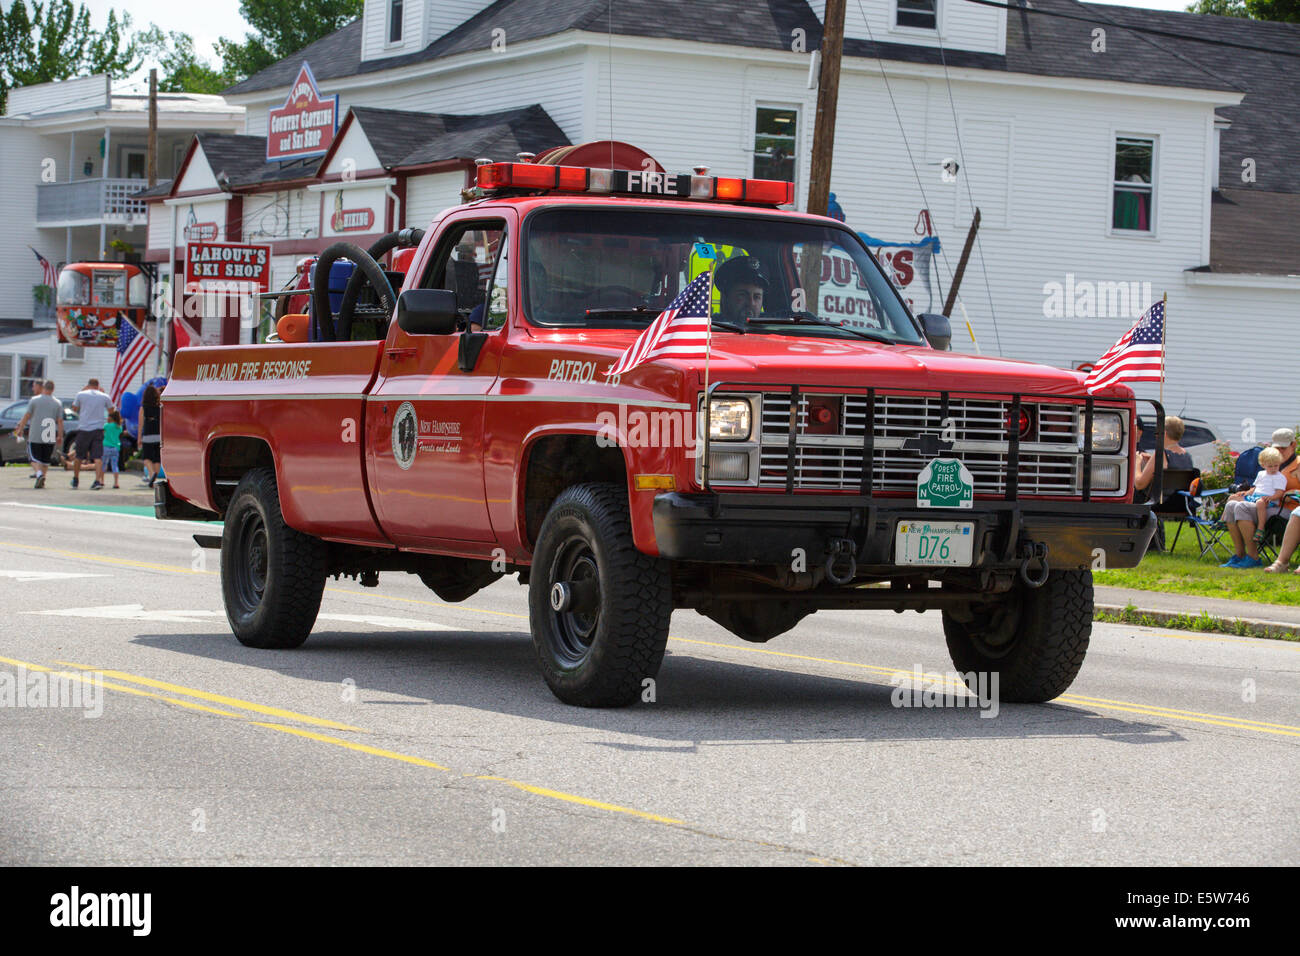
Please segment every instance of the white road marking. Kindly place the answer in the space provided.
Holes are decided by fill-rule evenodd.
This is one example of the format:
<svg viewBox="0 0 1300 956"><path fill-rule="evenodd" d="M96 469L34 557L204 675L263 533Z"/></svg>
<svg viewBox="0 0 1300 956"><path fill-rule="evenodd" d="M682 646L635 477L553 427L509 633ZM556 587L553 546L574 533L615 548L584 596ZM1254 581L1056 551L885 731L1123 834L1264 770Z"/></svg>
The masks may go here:
<svg viewBox="0 0 1300 956"><path fill-rule="evenodd" d="M11 578L21 583L26 583L53 580L64 580L69 579L103 577L108 575L88 573L33 571L35 570L0 570L0 578Z"/></svg>
<svg viewBox="0 0 1300 956"><path fill-rule="evenodd" d="M434 622L383 616L319 613L316 620L335 621L345 623L367 624L375 626L411 630L455 630L451 626Z"/></svg>
<svg viewBox="0 0 1300 956"><path fill-rule="evenodd" d="M139 521L146 521L173 527L177 530L186 525L208 530L215 529L219 531L222 527L222 522L207 522L183 520L168 520L164 522L154 516L108 511L100 511L93 508L78 508L36 504L12 501L2 501L1 506L56 511L72 515L89 512L95 515L122 518ZM150 507L147 503L140 507ZM22 530L16 528L10 530Z"/></svg>

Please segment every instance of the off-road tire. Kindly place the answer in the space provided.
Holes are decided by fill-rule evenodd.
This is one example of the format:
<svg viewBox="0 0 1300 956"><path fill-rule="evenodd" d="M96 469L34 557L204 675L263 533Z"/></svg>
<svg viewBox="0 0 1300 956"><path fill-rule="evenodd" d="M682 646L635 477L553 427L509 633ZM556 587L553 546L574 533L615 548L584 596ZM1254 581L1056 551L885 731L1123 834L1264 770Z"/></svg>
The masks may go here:
<svg viewBox="0 0 1300 956"><path fill-rule="evenodd" d="M301 646L310 634L318 613L327 576L327 552L325 542L287 527L281 513L274 470L260 467L245 474L238 484L225 513L221 557L222 592L229 624L238 640L245 646L266 649L289 649Z"/></svg>
<svg viewBox="0 0 1300 956"><path fill-rule="evenodd" d="M1079 672L1088 649L1094 611L1094 589L1091 570L1051 571L1045 584L1036 589L1021 586L1009 594L1000 609L1001 623L984 616L973 622L960 622L946 610L943 614L945 637L953 664L962 674L999 672L999 699L1008 702L1037 703L1052 700L1067 690Z"/></svg>
<svg viewBox="0 0 1300 956"><path fill-rule="evenodd" d="M535 648L544 679L557 698L566 703L586 707L614 707L632 704L642 694L645 680L657 676L665 651L672 608L671 581L667 562L638 552L633 542L626 489L614 484L583 484L566 489L554 501L539 532L529 584L530 624ZM588 599L593 610L555 611L552 606L552 585L563 581L595 582L595 597Z"/></svg>

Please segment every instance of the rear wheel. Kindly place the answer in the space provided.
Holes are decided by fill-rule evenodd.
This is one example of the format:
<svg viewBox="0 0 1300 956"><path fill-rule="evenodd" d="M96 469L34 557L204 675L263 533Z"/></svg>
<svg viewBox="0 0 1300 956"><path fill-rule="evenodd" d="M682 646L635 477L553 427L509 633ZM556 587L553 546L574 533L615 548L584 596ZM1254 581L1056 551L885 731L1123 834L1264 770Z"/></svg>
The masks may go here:
<svg viewBox="0 0 1300 956"><path fill-rule="evenodd" d="M672 608L668 563L640 553L633 544L626 490L614 484L586 484L566 489L554 502L539 533L530 579L529 608L534 646L548 687L565 703L590 707L624 706L637 700L647 679L656 677L665 651Z"/></svg>
<svg viewBox="0 0 1300 956"><path fill-rule="evenodd" d="M226 511L221 554L222 589L227 616L234 634L243 645L258 648L297 648L308 638L319 610L326 578L326 545L318 539L301 533L285 525L280 508L274 471L267 467L248 472L237 486Z"/></svg>
<svg viewBox="0 0 1300 956"><path fill-rule="evenodd" d="M1033 703L1051 700L1065 692L1080 671L1089 643L1094 610L1092 571L1051 571L1044 586L1034 589L1022 587L1012 592L999 604L987 610L978 610L965 621L947 610L942 615L948 650L956 669L967 676L966 683L974 690L978 689L971 679L980 673L999 673L998 695L1004 701Z"/></svg>

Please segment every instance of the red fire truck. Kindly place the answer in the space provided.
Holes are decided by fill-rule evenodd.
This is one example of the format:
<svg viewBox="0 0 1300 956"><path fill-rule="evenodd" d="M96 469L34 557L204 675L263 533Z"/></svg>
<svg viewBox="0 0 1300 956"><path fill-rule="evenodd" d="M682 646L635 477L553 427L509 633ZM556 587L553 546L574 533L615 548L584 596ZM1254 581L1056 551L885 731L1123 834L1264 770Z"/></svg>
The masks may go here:
<svg viewBox="0 0 1300 956"><path fill-rule="evenodd" d="M784 210L793 200L792 183L517 161L480 165L478 199L445 211L425 230L387 236L368 251L340 243L324 251L314 270L311 317L287 315L294 332L271 344L180 350L164 402L165 483L157 485L156 511L161 518L223 519L222 535L196 535L201 545L220 548L223 597L234 635L248 647L298 647L310 636L327 578L345 574L375 587L382 572L412 572L444 600L461 601L507 573L528 585L531 633L544 679L562 701L591 707L630 704L660 668L673 609L695 609L747 641L766 642L820 609L939 610L951 658L963 674L998 672L1004 701L1046 701L1066 691L1085 659L1093 613L1092 568L1136 566L1155 529L1150 506L1132 501L1133 393L1123 384L1089 395L1078 373L1018 361L952 354L944 316L911 314L858 236L836 220ZM665 352L619 376L608 374L623 353L695 277L714 273L710 354ZM415 248L400 274L376 261L403 244ZM344 293L324 278L341 259L354 265Z"/></svg>

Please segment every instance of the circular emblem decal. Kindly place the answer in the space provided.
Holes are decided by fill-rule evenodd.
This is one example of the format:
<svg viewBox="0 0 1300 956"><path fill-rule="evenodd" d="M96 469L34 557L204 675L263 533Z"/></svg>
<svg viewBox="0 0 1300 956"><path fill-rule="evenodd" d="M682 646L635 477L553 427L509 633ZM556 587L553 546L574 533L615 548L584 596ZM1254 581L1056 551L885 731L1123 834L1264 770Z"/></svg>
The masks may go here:
<svg viewBox="0 0 1300 956"><path fill-rule="evenodd" d="M408 470L414 462L417 448L418 419L413 405L410 401L401 403L396 413L392 427L392 448L395 460L401 469Z"/></svg>

